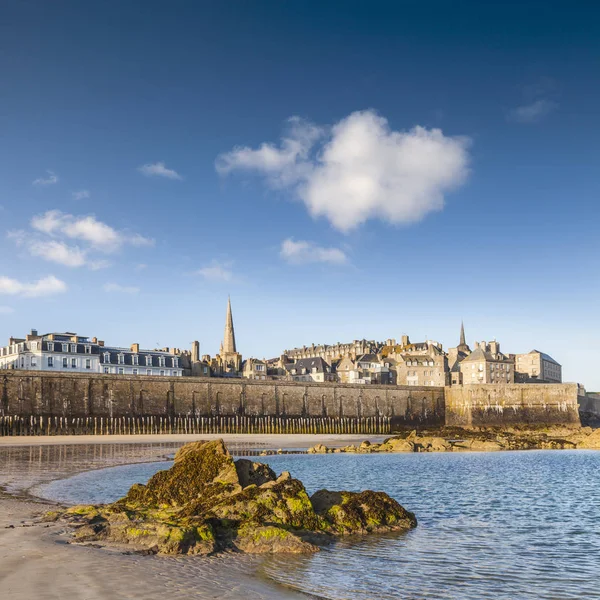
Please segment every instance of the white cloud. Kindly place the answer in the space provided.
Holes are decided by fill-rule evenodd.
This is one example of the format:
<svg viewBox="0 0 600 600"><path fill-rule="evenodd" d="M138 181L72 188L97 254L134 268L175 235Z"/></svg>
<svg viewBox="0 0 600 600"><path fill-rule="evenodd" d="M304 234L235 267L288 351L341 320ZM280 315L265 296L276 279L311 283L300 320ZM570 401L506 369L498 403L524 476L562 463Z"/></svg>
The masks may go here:
<svg viewBox="0 0 600 600"><path fill-rule="evenodd" d="M539 99L531 103L520 106L512 110L508 114L508 120L514 122L528 124L533 123L537 123L552 112L558 107L558 103L547 99Z"/></svg>
<svg viewBox="0 0 600 600"><path fill-rule="evenodd" d="M29 252L33 256L37 256L45 260L71 267L81 267L87 263L86 252L75 246L69 246L62 241L52 240L32 240L28 245Z"/></svg>
<svg viewBox="0 0 600 600"><path fill-rule="evenodd" d="M399 132L391 130L386 119L369 110L350 114L327 130L294 118L290 134L283 139L280 147L264 143L256 150L246 147L238 147L218 157L215 164L217 171L224 175L236 170L254 171L263 174L271 186L277 188L291 188L304 203L312 217L325 217L338 230L348 232L368 220L377 218L395 224L415 223L431 212L441 210L444 205L444 195L464 182L468 173L468 147L470 142L466 137L446 137L440 129L428 129L418 126L409 131Z"/></svg>
<svg viewBox="0 0 600 600"><path fill-rule="evenodd" d="M72 196L74 200L79 200L86 199L90 198L90 192L87 190L78 190L80 191L76 191L72 192Z"/></svg>
<svg viewBox="0 0 600 600"><path fill-rule="evenodd" d="M66 284L52 275L50 275L31 283L24 283L17 280L6 277L0 276L0 294L11 295L19 295L25 297L38 297L52 295L65 292L67 288Z"/></svg>
<svg viewBox="0 0 600 600"><path fill-rule="evenodd" d="M153 245L154 241L139 234L132 234L125 231L119 231L97 219L94 215L86 216L77 216L62 213L58 210L50 210L43 214L34 216L31 222L33 229L49 235L60 235L72 239L77 239L88 243L94 248L108 253L116 251L126 244L137 246L147 245Z"/></svg>
<svg viewBox="0 0 600 600"><path fill-rule="evenodd" d="M100 259L102 260L92 260L88 261L87 266L88 266L90 270L94 271L103 269L108 268L113 264L109 261L105 260Z"/></svg>
<svg viewBox="0 0 600 600"><path fill-rule="evenodd" d="M113 292L131 294L135 294L139 293L140 289L134 286L125 286L115 283L106 283L103 287L104 291L111 293Z"/></svg>
<svg viewBox="0 0 600 600"><path fill-rule="evenodd" d="M43 186L52 185L58 183L59 179L57 175L51 170L47 170L46 173L49 175L45 178L38 178L33 181L31 185L38 186Z"/></svg>
<svg viewBox="0 0 600 600"><path fill-rule="evenodd" d="M343 251L337 248L327 248L319 246L312 242L306 241L295 241L290 237L282 242L280 255L283 259L292 264L302 264L319 262L339 265L347 263L347 256Z"/></svg>
<svg viewBox="0 0 600 600"><path fill-rule="evenodd" d="M14 310L13 308L8 306L4 306L0 305L0 314L10 314L14 312Z"/></svg>
<svg viewBox="0 0 600 600"><path fill-rule="evenodd" d="M206 279L212 281L217 281L230 282L233 278L233 273L231 269L232 263L221 263L214 261L211 265L203 267L197 271L197 274L202 276Z"/></svg>
<svg viewBox="0 0 600 600"><path fill-rule="evenodd" d="M146 164L138 168L139 171L146 176L159 176L164 177L170 179L179 180L183 180L182 176L175 171L166 167L164 162L159 162L151 164Z"/></svg>

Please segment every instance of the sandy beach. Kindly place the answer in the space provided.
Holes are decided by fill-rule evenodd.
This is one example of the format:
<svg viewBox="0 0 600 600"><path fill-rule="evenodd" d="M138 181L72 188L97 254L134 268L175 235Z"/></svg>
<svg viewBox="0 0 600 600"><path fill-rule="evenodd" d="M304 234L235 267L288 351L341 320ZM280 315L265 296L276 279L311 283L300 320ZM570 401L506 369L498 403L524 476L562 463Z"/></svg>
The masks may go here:
<svg viewBox="0 0 600 600"><path fill-rule="evenodd" d="M365 436L334 436L284 435L210 435L197 436L166 435L162 436L117 436L103 437L83 436L43 438L0 438L0 483L7 491L0 493L0 588L10 600L57 599L68 598L86 600L129 599L160 600L169 599L212 598L262 600L305 598L306 596L281 587L256 575L262 557L239 555L223 555L212 558L188 557L181 558L129 555L117 551L69 544L69 537L63 525L42 523L39 518L55 505L29 495L29 490L37 485L87 470L120 464L161 459L184 442L222 437L232 447L253 448L305 448L319 441L333 447L361 441Z"/></svg>

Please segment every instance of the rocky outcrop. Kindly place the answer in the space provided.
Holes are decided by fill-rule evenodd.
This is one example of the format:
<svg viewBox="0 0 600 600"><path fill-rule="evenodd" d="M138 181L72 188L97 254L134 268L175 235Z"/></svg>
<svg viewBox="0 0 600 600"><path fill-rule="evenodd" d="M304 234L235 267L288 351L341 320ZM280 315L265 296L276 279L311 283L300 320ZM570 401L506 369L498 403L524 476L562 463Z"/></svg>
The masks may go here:
<svg viewBox="0 0 600 600"><path fill-rule="evenodd" d="M366 441L357 446L353 445L334 449L318 444L307 451L311 453L388 453L411 452L448 452L518 450L537 449L600 449L600 429L559 427L554 428L528 429L506 429L484 428L476 429L444 428L436 430L412 431L410 433L389 438L380 444L374 444Z"/></svg>
<svg viewBox="0 0 600 600"><path fill-rule="evenodd" d="M222 440L188 444L180 449L171 468L157 473L144 485L134 484L125 497L112 504L92 506L78 506L50 515L50 519L62 519L74 527L73 540L80 542L105 542L124 546L137 552L169 554L210 554L227 549L253 553L290 552L315 552L320 548L315 544L343 535L405 530L416 526L416 518L385 493L368 491L358 493L319 491L310 499L301 481L284 472L278 477L269 466L243 459L233 461Z"/></svg>

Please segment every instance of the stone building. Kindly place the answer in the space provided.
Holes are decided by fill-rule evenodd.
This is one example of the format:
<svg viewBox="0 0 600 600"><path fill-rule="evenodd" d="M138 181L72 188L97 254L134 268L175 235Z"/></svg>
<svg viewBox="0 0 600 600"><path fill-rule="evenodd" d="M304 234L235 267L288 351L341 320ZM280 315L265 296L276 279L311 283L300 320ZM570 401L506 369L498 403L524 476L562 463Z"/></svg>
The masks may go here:
<svg viewBox="0 0 600 600"><path fill-rule="evenodd" d="M244 361L242 369L242 375L244 378L256 380L265 380L268 378L267 363L266 361L258 359L251 358Z"/></svg>
<svg viewBox="0 0 600 600"><path fill-rule="evenodd" d="M462 384L462 374L460 368L460 364L471 352L471 350L467 343L465 338L464 323L461 322L460 341L457 347L448 349L449 381L449 385L458 385Z"/></svg>
<svg viewBox="0 0 600 600"><path fill-rule="evenodd" d="M105 374L136 375L183 376L183 369L178 356L168 348L160 350L141 350L139 344L135 343L129 348L103 346L100 350L100 364L101 372Z"/></svg>
<svg viewBox="0 0 600 600"><path fill-rule="evenodd" d="M307 358L321 358L330 364L334 361L343 359L344 357L348 356L354 360L358 357L365 354L376 354L385 346L395 345L395 340L390 339L383 342L364 340L355 340L349 343L338 343L334 345L315 345L299 347L289 350L285 350L284 353L291 361Z"/></svg>
<svg viewBox="0 0 600 600"><path fill-rule="evenodd" d="M288 374L288 379L294 381L317 382L336 382L336 376L331 367L323 358L312 358L300 359L293 363L286 364L285 367Z"/></svg>
<svg viewBox="0 0 600 600"><path fill-rule="evenodd" d="M514 369L514 360L500 352L500 344L495 341L488 343L484 341L476 344L476 348L465 358L459 364L463 385L478 384L511 384L515 382Z"/></svg>
<svg viewBox="0 0 600 600"><path fill-rule="evenodd" d="M517 354L515 357L515 381L522 383L537 381L548 383L562 383L562 366L550 356L534 349L530 352L525 354Z"/></svg>
<svg viewBox="0 0 600 600"><path fill-rule="evenodd" d="M403 336L403 343L399 350L390 355L390 359L395 359L396 363L395 368L397 374L396 381L397 385L422 386L447 386L449 372L448 367L448 359L441 346L438 342L428 341L417 343L411 343L408 336Z"/></svg>

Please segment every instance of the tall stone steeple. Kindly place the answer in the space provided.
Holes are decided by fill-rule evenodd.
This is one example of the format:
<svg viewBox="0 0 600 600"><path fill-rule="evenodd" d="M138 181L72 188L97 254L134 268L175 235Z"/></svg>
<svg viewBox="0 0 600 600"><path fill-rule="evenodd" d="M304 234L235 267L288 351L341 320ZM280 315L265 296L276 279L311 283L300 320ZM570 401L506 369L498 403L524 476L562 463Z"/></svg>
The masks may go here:
<svg viewBox="0 0 600 600"><path fill-rule="evenodd" d="M228 298L226 321L224 334L223 347L223 352L225 355L229 354L233 354L237 352L236 349L235 336L234 329L231 306L230 298Z"/></svg>
<svg viewBox="0 0 600 600"><path fill-rule="evenodd" d="M466 354L470 353L470 349L466 342L464 327L464 324L461 320L460 342L458 346L457 345L457 350L460 352L466 353Z"/></svg>

